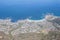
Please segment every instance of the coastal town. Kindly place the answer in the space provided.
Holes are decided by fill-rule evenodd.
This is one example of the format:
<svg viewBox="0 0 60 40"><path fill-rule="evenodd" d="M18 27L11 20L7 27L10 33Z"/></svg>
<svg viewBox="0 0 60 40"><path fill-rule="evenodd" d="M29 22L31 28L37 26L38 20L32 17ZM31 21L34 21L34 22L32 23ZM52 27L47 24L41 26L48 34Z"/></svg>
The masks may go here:
<svg viewBox="0 0 60 40"><path fill-rule="evenodd" d="M53 15L46 15L44 19L41 19L41 20L30 20L31 19L19 20L17 22L11 22L11 19L0 19L0 40L50 40L50 39L54 40L53 39L49 37L48 33L49 34L50 31L52 31L52 32L57 32L59 35L57 39L55 37L55 40L60 39L59 37L60 37L60 34L59 33L60 31L59 30L60 30L60 17L54 16ZM44 35L48 35L48 37L47 38L44 38ZM48 39L48 37L49 37L50 39ZM53 36L54 37L54 36ZM44 39L43 38L44 38Z"/></svg>

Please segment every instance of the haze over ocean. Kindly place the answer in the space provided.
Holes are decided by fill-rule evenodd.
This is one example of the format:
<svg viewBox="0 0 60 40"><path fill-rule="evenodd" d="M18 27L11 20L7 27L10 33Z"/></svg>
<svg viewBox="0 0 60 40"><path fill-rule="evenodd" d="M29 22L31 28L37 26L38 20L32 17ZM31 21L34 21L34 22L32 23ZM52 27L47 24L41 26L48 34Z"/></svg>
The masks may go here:
<svg viewBox="0 0 60 40"><path fill-rule="evenodd" d="M36 20L41 19L42 15L42 14L51 13L52 13L57 16L60 16L60 0L0 0L0 19L11 18L13 22L14 21L21 19L25 19L31 17L31 19L35 19Z"/></svg>

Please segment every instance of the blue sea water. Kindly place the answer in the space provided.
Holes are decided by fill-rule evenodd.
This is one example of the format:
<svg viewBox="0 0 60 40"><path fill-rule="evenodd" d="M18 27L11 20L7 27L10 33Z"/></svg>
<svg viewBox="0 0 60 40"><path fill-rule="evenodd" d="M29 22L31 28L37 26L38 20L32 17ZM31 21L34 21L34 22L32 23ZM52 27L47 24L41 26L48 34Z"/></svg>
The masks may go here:
<svg viewBox="0 0 60 40"><path fill-rule="evenodd" d="M53 13L55 15L60 16L60 1L58 0L48 0L50 1L46 0L41 0L43 1L39 0L0 0L0 19L11 18L13 22L14 21L21 19L25 19L31 17L31 19L35 19L36 20L41 19L43 13L44 14L49 13Z"/></svg>

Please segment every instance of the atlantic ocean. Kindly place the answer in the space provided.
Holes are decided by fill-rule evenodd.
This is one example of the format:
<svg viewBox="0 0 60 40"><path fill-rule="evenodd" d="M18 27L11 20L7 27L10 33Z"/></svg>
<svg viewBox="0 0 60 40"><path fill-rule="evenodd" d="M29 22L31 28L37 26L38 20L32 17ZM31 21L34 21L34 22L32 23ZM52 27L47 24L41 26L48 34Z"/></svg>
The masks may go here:
<svg viewBox="0 0 60 40"><path fill-rule="evenodd" d="M52 3L52 1L48 3L44 3L36 2L32 1L32 3L28 3L28 1L26 4L26 1L22 3L19 3L17 2L13 4L13 0L12 3L7 3L6 5L4 1L0 1L0 19L12 18L11 19L13 20L11 21L16 21L22 19L31 18L29 19L37 20L41 19L43 14L49 13L53 14L57 16L60 16L60 3L57 1L58 2L54 1Z"/></svg>

